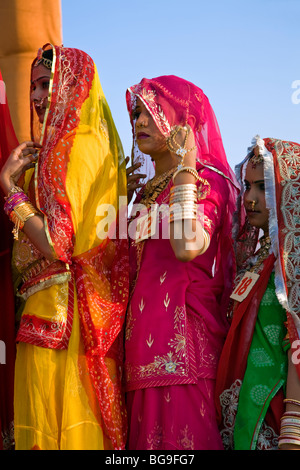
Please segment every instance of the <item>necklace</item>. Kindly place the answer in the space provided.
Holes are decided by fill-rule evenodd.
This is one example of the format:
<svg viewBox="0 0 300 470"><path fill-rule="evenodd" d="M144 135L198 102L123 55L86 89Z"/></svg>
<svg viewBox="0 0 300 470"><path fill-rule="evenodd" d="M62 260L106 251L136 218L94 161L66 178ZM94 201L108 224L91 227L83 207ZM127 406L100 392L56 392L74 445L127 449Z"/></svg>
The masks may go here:
<svg viewBox="0 0 300 470"><path fill-rule="evenodd" d="M257 260L250 270L252 272L256 272L264 260L269 256L269 252L271 245L271 240L269 236L265 237L263 237L259 240L261 245L259 250L257 253L258 257Z"/></svg>
<svg viewBox="0 0 300 470"><path fill-rule="evenodd" d="M162 174L154 177L145 184L144 193L140 202L148 207L153 203L154 203L156 199L162 191L166 188L174 173L177 167L173 167Z"/></svg>

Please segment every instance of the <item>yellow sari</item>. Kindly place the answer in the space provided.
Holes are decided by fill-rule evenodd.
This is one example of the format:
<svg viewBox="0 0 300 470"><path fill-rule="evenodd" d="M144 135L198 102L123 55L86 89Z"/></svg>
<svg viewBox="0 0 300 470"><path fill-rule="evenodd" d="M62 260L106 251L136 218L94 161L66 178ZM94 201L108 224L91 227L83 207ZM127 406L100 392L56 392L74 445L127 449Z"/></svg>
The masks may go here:
<svg viewBox="0 0 300 470"><path fill-rule="evenodd" d="M123 150L92 59L84 52L74 49L45 45L53 50L52 76L49 91L49 103L43 126L40 131L32 109L32 138L36 140L36 132L41 131L42 148L34 172L27 171L23 188L44 217L46 234L55 257L54 263L45 259L23 233L15 244L13 260L16 276L17 296L23 300L19 327L15 379L15 433L16 449L124 449L127 431L125 405L121 388L122 344L122 330L128 295L128 278L127 239L118 237L118 221L122 208L119 203L126 201L126 176ZM41 59L40 52L32 67Z"/></svg>

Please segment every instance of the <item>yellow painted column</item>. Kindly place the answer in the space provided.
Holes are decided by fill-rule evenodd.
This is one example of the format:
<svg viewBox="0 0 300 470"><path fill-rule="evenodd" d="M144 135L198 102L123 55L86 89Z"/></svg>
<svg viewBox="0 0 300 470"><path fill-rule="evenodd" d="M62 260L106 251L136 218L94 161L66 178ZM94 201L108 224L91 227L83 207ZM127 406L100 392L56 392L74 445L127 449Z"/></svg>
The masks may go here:
<svg viewBox="0 0 300 470"><path fill-rule="evenodd" d="M39 47L47 43L62 45L62 29L61 0L1 0L0 5L0 67L5 85L8 102L15 131L19 142L30 139L30 121L29 102L30 80L30 67Z"/></svg>

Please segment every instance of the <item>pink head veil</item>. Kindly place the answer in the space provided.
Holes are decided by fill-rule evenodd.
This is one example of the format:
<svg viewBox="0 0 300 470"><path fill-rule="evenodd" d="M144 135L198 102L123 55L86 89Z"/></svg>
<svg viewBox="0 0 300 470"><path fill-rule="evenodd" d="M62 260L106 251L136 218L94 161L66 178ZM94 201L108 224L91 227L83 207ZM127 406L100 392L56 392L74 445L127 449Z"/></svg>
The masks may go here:
<svg viewBox="0 0 300 470"><path fill-rule="evenodd" d="M234 186L239 187L233 171L228 164L217 120L208 99L201 89L192 83L176 76L163 76L151 79L143 78L139 84L129 87L126 93L127 106L132 126L133 138L133 145L132 158L134 162L140 161L142 165L140 172L148 174L148 178L154 175L154 168L149 156L142 154L139 150L136 142L135 125L133 114L137 98L140 98L152 116L158 128L166 138L170 135L170 131L174 126L189 124L194 132L198 151L198 161L204 165L220 173L230 181Z"/></svg>

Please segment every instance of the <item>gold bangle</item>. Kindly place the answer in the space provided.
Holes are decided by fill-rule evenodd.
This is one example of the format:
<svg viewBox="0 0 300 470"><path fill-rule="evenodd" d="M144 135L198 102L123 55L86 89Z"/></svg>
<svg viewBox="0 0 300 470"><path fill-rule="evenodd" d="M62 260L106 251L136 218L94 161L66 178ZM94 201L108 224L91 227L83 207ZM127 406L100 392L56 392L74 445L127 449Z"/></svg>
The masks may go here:
<svg viewBox="0 0 300 470"><path fill-rule="evenodd" d="M197 198L196 200L195 194L189 193L183 193L181 194L175 194L170 197L170 203L174 201L184 201L197 203Z"/></svg>
<svg viewBox="0 0 300 470"><path fill-rule="evenodd" d="M180 208L191 207L195 208L196 211L198 207L194 200L183 199L179 199L175 201L174 201L171 203L170 203L169 207L176 208Z"/></svg>
<svg viewBox="0 0 300 470"><path fill-rule="evenodd" d="M197 187L195 183L189 183L185 184L180 184L172 186L170 192L175 192L188 191L192 191L197 192Z"/></svg>
<svg viewBox="0 0 300 470"><path fill-rule="evenodd" d="M172 193L170 196L170 201L176 199L180 198L185 199L190 199L196 201L197 201L196 194L191 192L183 192L179 193Z"/></svg>
<svg viewBox="0 0 300 470"><path fill-rule="evenodd" d="M284 399L283 402L289 404L293 404L297 406L300 406L300 401L299 401L295 399L291 399L287 398L288 399Z"/></svg>
<svg viewBox="0 0 300 470"><path fill-rule="evenodd" d="M195 220L197 220L196 216L197 216L196 212L192 210L188 210L182 211L170 211L170 220L177 220L181 219L183 220L187 218L191 218Z"/></svg>
<svg viewBox="0 0 300 470"><path fill-rule="evenodd" d="M195 197L196 199L197 195L197 191L187 189L185 190L177 191L173 191L170 193L170 197L182 195L191 195Z"/></svg>
<svg viewBox="0 0 300 470"><path fill-rule="evenodd" d="M196 197L197 195L197 191L196 191L192 189L184 189L179 191L173 190L175 191L170 192L170 195L171 197L177 195L183 195L188 194L192 195Z"/></svg>
<svg viewBox="0 0 300 470"><path fill-rule="evenodd" d="M10 218L14 225L12 232L14 236L14 239L18 240L18 234L19 230L22 230L26 221L33 216L38 213L36 209L34 207L30 202L25 202L16 206L11 213Z"/></svg>
<svg viewBox="0 0 300 470"><path fill-rule="evenodd" d="M173 179L173 183L174 181L176 176L180 173L185 171L188 172L194 176L197 180L201 181L201 180L196 169L192 167L190 167L180 166L175 172L172 179Z"/></svg>
<svg viewBox="0 0 300 470"><path fill-rule="evenodd" d="M192 213L196 215L197 213L197 209L192 206L186 207L182 207L184 206L178 207L179 206L175 207L170 207L170 214L171 212L175 214L184 213L188 213L188 212Z"/></svg>
<svg viewBox="0 0 300 470"><path fill-rule="evenodd" d="M32 216L36 214L37 212L33 205L29 202L25 203L25 202L14 207L13 211L15 214L23 224Z"/></svg>
<svg viewBox="0 0 300 470"><path fill-rule="evenodd" d="M198 254L199 255L203 254L207 249L210 243L210 236L208 232L203 228L203 234L204 242L203 246Z"/></svg>

